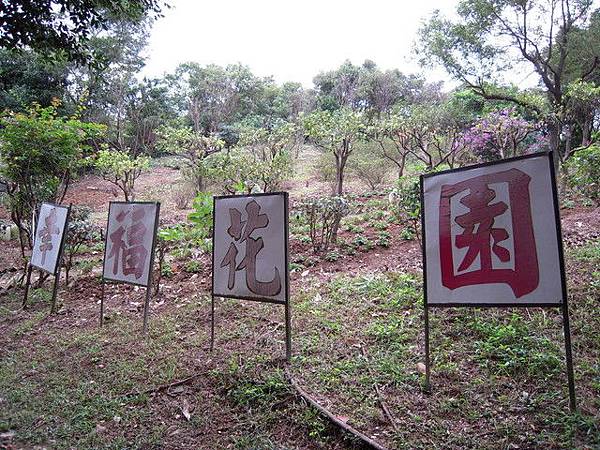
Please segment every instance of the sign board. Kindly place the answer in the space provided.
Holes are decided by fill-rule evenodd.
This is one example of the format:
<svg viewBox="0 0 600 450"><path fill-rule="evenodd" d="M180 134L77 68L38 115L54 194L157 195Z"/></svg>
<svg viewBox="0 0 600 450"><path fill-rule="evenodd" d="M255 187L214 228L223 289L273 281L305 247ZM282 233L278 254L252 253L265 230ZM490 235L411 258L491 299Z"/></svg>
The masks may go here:
<svg viewBox="0 0 600 450"><path fill-rule="evenodd" d="M422 178L422 209L424 229L424 270L426 303L430 306L460 306L469 305L492 306L558 306L565 301L565 282L557 198L555 186L552 156L548 153L544 153L425 175Z"/></svg>
<svg viewBox="0 0 600 450"><path fill-rule="evenodd" d="M150 274L153 260L159 211L159 204L152 202L110 202L106 235L103 269L103 279L148 287L150 282Z"/></svg>
<svg viewBox="0 0 600 450"><path fill-rule="evenodd" d="M287 251L288 247L287 238L288 223L287 210L287 193L276 193L245 196L223 196L214 198L213 265L213 296L227 297L281 303L287 303L287 286L288 282Z"/></svg>
<svg viewBox="0 0 600 450"><path fill-rule="evenodd" d="M62 253L67 226L69 211L68 207L56 205L48 203L43 203L40 208L37 223L30 265L37 268L54 275L57 271Z"/></svg>

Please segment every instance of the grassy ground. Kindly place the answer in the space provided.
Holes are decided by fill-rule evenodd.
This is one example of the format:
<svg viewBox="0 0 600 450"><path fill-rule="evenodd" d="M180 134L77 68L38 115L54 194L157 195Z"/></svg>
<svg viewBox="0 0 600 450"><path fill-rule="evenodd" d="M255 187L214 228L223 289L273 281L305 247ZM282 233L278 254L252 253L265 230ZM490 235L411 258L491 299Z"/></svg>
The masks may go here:
<svg viewBox="0 0 600 450"><path fill-rule="evenodd" d="M291 373L307 391L340 418L391 448L600 448L600 317L597 310L600 293L600 244L596 242L567 252L572 328L579 413L569 414L561 320L556 309L500 310L458 309L434 311L431 316L433 370L431 395L424 392L418 364L423 361L423 336L420 276L392 271L306 280L293 290L294 352ZM104 329L97 328L97 288L82 287L87 294L62 292L65 307L58 316L47 316L49 292L43 289L34 291L34 306L26 312L16 312L20 300L13 295L0 303L0 433L4 443L18 447L85 448L350 448L357 444L331 426L293 393L278 356L283 354L282 310L278 306L219 300L216 351L208 352L209 299L203 294L175 298L152 318L149 337L140 335L141 319L137 305L143 293L123 287L109 294L109 321ZM179 386L166 388L166 384L193 375L197 377ZM91 276L82 283L98 284ZM383 413L382 400L390 414Z"/></svg>

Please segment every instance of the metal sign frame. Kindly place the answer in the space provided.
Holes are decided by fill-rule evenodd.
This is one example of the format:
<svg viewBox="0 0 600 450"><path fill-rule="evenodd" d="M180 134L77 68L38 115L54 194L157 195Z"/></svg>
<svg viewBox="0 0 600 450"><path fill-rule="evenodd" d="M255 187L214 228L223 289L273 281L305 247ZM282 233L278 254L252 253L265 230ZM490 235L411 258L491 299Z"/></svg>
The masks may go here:
<svg viewBox="0 0 600 450"><path fill-rule="evenodd" d="M271 192L264 193L237 195L233 195L213 196L213 216L212 239L211 296L211 339L210 350L212 351L214 347L215 333L215 297L228 298L254 301L263 303L282 304L285 308L286 346L286 360L290 361L291 355L291 318L289 274L289 196L288 192ZM285 274L285 300L276 300L278 299L244 296L215 294L214 280L215 266L215 238L216 204L218 200L235 198L244 199L251 199L257 197L264 197L267 196L279 196L283 197L284 211L284 237L285 245L284 252Z"/></svg>
<svg viewBox="0 0 600 450"><path fill-rule="evenodd" d="M147 333L148 329L148 320L150 299L152 294L153 272L155 252L159 222L160 210L161 202L141 202L135 201L131 202L123 201L110 201L107 215L106 230L102 270L102 284L100 308L100 328L104 323L104 309L105 285L109 282L117 284L126 284L136 286L145 287L146 291L143 316L143 333ZM106 262L108 243L108 229L110 222L110 206L113 204L130 204L128 205L150 204L156 206L150 258L148 277L146 284L114 279L104 276L104 270Z"/></svg>
<svg viewBox="0 0 600 450"><path fill-rule="evenodd" d="M70 220L70 216L72 204L65 206L49 202L43 202L40 207L37 217L36 225L33 233L34 239L34 248L36 244L35 240L37 236L37 227L39 226L42 207L44 204L54 208L67 209L65 222L60 241L58 253L53 272L50 272L44 268L38 266L29 261L27 267L27 271L25 289L22 305L23 310L27 308L27 302L31 280L31 276L33 268L46 273L54 277L53 292L51 302L51 312L53 315L56 311L56 303L60 278L61 264L67 234Z"/></svg>
<svg viewBox="0 0 600 450"><path fill-rule="evenodd" d="M427 174L421 175L420 180L421 223L422 233L423 295L424 308L426 385L427 390L431 389L430 373L429 308L464 307L479 307L483 308L494 307L504 308L523 307L562 308L563 322L570 407L572 411L576 410L576 400L572 354L572 350L568 310L567 291L560 213L556 183L556 176L552 152L539 152L532 154L510 158ZM460 172L534 158L546 157L548 163L550 176L551 193L554 209L556 235L558 250L559 267L561 278L562 301L551 303L489 303L484 301L475 303L428 303L427 282L426 220L424 198L424 180L440 175Z"/></svg>

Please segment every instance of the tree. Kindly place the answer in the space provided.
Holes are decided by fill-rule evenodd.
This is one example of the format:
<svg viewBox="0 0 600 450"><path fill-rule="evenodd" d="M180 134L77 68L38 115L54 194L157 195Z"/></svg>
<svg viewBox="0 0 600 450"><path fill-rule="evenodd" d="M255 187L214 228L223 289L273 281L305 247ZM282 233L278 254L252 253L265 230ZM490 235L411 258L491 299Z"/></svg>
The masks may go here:
<svg viewBox="0 0 600 450"><path fill-rule="evenodd" d="M146 16L154 18L159 17L165 4L162 0L126 0L122 1L102 0L71 1L65 0L32 1L18 0L1 0L2 14L0 18L0 47L22 49L31 49L50 56L60 54L65 55L67 59L85 63L90 62L93 56L89 43L90 36L96 31L105 29L116 18L129 21L136 21Z"/></svg>
<svg viewBox="0 0 600 450"><path fill-rule="evenodd" d="M597 21L590 20L599 13L593 9L594 0L528 0L524 1L504 0L461 0L457 8L459 19L454 22L444 18L437 11L420 30L422 62L434 61L443 65L447 71L485 99L508 101L534 111L546 120L550 147L555 153L557 159L564 159L565 151L561 136L564 123L562 114L565 109L565 90L569 82L577 79L586 81L595 73L599 63L600 49L597 40L600 36L590 25L597 26ZM534 97L521 93L515 94L497 86L508 70L518 65L528 66L537 74L545 90L546 104L540 104ZM587 39L587 50L580 52L571 51L574 44Z"/></svg>
<svg viewBox="0 0 600 450"><path fill-rule="evenodd" d="M357 142L364 137L364 133L366 129L365 119L362 113L343 108L335 111L316 111L306 116L303 123L307 134L315 145L323 150L332 154L335 158L336 172L336 182L333 194L338 196L343 194L343 183L347 162L354 149Z"/></svg>
<svg viewBox="0 0 600 450"><path fill-rule="evenodd" d="M8 111L0 119L0 175L5 181L7 185L11 218L19 229L21 246L24 255L25 245L31 248L33 236L32 217L43 201L59 203L63 200L71 180L82 163L84 157L92 148L91 143L104 135L106 129L102 125L82 122L74 117L58 117L57 109L60 103L56 102L45 108L34 104L27 113L15 113Z"/></svg>
<svg viewBox="0 0 600 450"><path fill-rule="evenodd" d="M46 108L50 106L55 98L63 99L66 95L66 91L68 84L68 75L65 63L48 61L33 52L24 50L20 52L7 49L0 49L0 111L7 109L16 112L26 112L34 102Z"/></svg>
<svg viewBox="0 0 600 450"><path fill-rule="evenodd" d="M159 144L162 148L171 153L182 156L186 162L186 166L184 170L184 175L194 184L197 194L205 190L205 180L207 176L207 169L205 163L205 159L209 156L222 150L226 143L216 135L205 136L195 131L189 127L178 128L174 127L163 127L159 132L160 140Z"/></svg>
<svg viewBox="0 0 600 450"><path fill-rule="evenodd" d="M487 161L512 157L524 154L528 148L527 141L539 128L538 124L530 122L517 115L514 107L493 112L478 120L474 125L464 132L463 139L466 146L482 160Z"/></svg>
<svg viewBox="0 0 600 450"><path fill-rule="evenodd" d="M148 169L150 165L150 158L146 156L140 155L133 157L128 153L124 151L111 151L104 149L99 152L97 157L94 162L95 168L101 173L103 178L118 187L123 193L126 201L135 201L135 182L144 170Z"/></svg>

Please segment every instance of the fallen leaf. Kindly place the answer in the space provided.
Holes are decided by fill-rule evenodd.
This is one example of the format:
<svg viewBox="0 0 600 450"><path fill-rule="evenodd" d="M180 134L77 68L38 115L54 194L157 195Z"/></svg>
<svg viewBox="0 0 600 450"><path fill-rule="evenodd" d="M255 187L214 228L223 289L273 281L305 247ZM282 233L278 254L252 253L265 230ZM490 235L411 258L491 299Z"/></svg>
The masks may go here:
<svg viewBox="0 0 600 450"><path fill-rule="evenodd" d="M182 403L181 410L183 415L188 422L191 418L190 407L190 405L187 399L184 399Z"/></svg>
<svg viewBox="0 0 600 450"><path fill-rule="evenodd" d="M426 374L426 367L424 363L420 362L416 364L416 367L418 372L422 374Z"/></svg>

